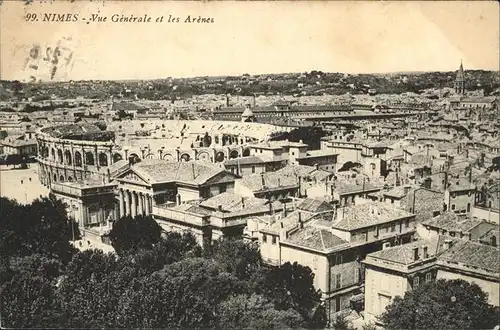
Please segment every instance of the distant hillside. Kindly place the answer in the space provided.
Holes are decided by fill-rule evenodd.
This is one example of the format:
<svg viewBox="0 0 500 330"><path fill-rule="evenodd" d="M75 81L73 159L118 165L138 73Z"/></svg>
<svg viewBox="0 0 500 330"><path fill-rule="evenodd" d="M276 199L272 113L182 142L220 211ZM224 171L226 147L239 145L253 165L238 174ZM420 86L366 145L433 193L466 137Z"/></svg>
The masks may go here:
<svg viewBox="0 0 500 330"><path fill-rule="evenodd" d="M78 96L101 99L113 96L136 96L141 99L160 100L166 100L182 98L203 94L262 95L274 95L278 94L287 95L341 95L348 92L352 94L366 94L370 90L375 90L380 94L398 94L406 92L413 92L418 93L424 89L435 88L452 87L456 72L418 72L371 74L359 74L325 73L318 70L304 73L270 74L231 76L157 79L145 81L81 81L42 83L20 83L16 81L0 81L0 100L19 99L41 95L54 95L60 98L74 98ZM465 72L468 83L467 90L484 89L486 96L500 87L500 76L499 72L479 70L470 70Z"/></svg>

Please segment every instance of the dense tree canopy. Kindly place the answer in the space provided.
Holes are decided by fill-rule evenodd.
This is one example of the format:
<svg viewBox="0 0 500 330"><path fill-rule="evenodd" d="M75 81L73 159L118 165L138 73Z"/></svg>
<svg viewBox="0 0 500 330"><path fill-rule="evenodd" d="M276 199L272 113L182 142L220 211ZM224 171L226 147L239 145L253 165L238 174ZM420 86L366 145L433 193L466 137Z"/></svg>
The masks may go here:
<svg viewBox="0 0 500 330"><path fill-rule="evenodd" d="M492 329L498 321L498 311L488 304L487 294L477 285L461 280L441 280L425 284L411 291L407 291L403 297L396 297L386 310L381 319L389 329Z"/></svg>
<svg viewBox="0 0 500 330"><path fill-rule="evenodd" d="M139 249L151 249L160 240L161 232L161 228L155 220L150 216L145 216L139 215L135 217L126 216L118 220L114 225L109 235L113 247L118 254L121 255L125 254L131 251L136 251Z"/></svg>
<svg viewBox="0 0 500 330"><path fill-rule="evenodd" d="M50 196L35 200L31 205L22 205L13 200L2 197L0 199L0 208L2 215L0 218L0 247L2 257L3 265L7 266L11 258L28 256L32 254L40 254L51 258L55 258L65 263L69 261L75 250L69 242L74 233L76 239L80 236L77 224L68 218L64 204L52 195Z"/></svg>

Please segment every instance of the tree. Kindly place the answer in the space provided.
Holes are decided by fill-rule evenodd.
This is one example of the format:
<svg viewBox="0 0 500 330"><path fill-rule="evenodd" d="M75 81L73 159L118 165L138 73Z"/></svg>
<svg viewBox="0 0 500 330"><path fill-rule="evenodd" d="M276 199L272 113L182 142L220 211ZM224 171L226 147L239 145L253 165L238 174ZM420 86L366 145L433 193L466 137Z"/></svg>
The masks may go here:
<svg viewBox="0 0 500 330"><path fill-rule="evenodd" d="M14 277L0 288L0 309L2 312L2 326L8 328L46 328L57 327L61 325L61 318L62 314L60 306L56 298L55 289L53 282L46 278L32 274L22 274Z"/></svg>
<svg viewBox="0 0 500 330"><path fill-rule="evenodd" d="M202 251L200 246L197 244L196 239L189 231L181 234L176 232L169 232L164 236L150 250L146 249L139 249L136 253L128 255L128 261L130 265L137 269L139 276L144 276L160 270L165 266L182 260L191 257L197 257L201 256Z"/></svg>
<svg viewBox="0 0 500 330"><path fill-rule="evenodd" d="M10 258L27 256L36 253L52 258L60 259L64 264L69 261L76 250L69 242L72 237L71 225L77 238L79 235L78 226L68 218L65 206L62 202L56 199L52 194L48 196L34 201L29 205L21 205L15 201L4 198L0 198L0 208L2 211L2 217L0 217L0 246L2 253L2 260L4 264L8 264Z"/></svg>
<svg viewBox="0 0 500 330"><path fill-rule="evenodd" d="M310 268L301 265L296 262L292 264L288 262L279 267L269 270L265 276L263 283L260 284L262 292L275 303L276 308L280 310L285 310L292 308L299 312L307 323L309 327L320 327L325 326L327 320L325 308L321 303L321 295L320 291L315 289L313 284L314 274Z"/></svg>
<svg viewBox="0 0 500 330"><path fill-rule="evenodd" d="M117 316L118 326L152 328L172 328L185 327L192 328L213 326L216 313L216 307L230 295L245 292L244 284L230 274L223 272L216 263L202 258L190 258L168 265L160 271L133 282L121 298Z"/></svg>
<svg viewBox="0 0 500 330"><path fill-rule="evenodd" d="M220 311L217 317L216 327L222 329L264 329L287 328L297 328L303 326L303 320L299 313L293 309L283 310L278 310L274 308L274 304L262 295L253 294L251 295L239 295L231 297L227 300L221 303L218 309Z"/></svg>
<svg viewBox="0 0 500 330"><path fill-rule="evenodd" d="M262 264L261 257L258 247L251 243L247 243L240 239L220 239L213 243L211 257L218 262L224 270L243 280L247 280L260 269Z"/></svg>
<svg viewBox="0 0 500 330"><path fill-rule="evenodd" d="M115 318L116 307L119 303L119 299L128 287L133 278L137 276L137 270L125 267L125 264L112 253L105 254L99 250L87 250L76 254L68 264L61 280L57 294L63 308L67 316L67 326L73 328L92 328L115 327Z"/></svg>
<svg viewBox="0 0 500 330"><path fill-rule="evenodd" d="M411 291L406 292L403 298L397 296L382 315L381 319L385 324L387 329L486 329L491 329L496 325L498 313L488 304L487 295L478 285L461 280L441 280L423 285Z"/></svg>
<svg viewBox="0 0 500 330"><path fill-rule="evenodd" d="M135 217L127 216L120 219L115 223L109 235L113 247L118 254L122 255L142 248L147 249L151 249L160 240L161 232L161 228L151 216L139 215Z"/></svg>

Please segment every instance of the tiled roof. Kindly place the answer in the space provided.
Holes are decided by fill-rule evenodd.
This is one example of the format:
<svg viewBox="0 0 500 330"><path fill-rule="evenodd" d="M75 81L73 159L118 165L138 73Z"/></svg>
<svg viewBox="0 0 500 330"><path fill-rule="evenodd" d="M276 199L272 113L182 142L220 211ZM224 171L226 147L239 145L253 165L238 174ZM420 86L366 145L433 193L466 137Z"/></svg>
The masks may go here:
<svg viewBox="0 0 500 330"><path fill-rule="evenodd" d="M365 204L349 206L337 209L337 218L333 223L332 227L342 230L354 230L372 226L375 225L393 221L399 219L412 216L412 214L399 208L394 207L394 205L381 202L374 202Z"/></svg>
<svg viewBox="0 0 500 330"><path fill-rule="evenodd" d="M327 171L322 170L318 169L318 171L314 166L300 165L288 165L283 168L275 172L281 175L288 176L293 176L297 177L306 178L317 179L318 181L322 181L329 177L333 176L333 174Z"/></svg>
<svg viewBox="0 0 500 330"><path fill-rule="evenodd" d="M201 185L211 178L220 173L225 172L229 175L234 177L234 175L222 168L205 163L189 162L170 162L163 160L157 160L147 159L133 165L133 169L152 183L171 182L180 182L197 185Z"/></svg>
<svg viewBox="0 0 500 330"><path fill-rule="evenodd" d="M391 197L400 198L402 198L407 195L407 191L406 193L407 187L403 186L398 186L388 191L383 193L383 195Z"/></svg>
<svg viewBox="0 0 500 330"><path fill-rule="evenodd" d="M450 179L448 183L449 183L449 187L447 188L450 192L457 191L462 191L473 190L475 189L475 185L474 185L466 178L462 178L458 179Z"/></svg>
<svg viewBox="0 0 500 330"><path fill-rule="evenodd" d="M406 244L398 245L391 247L369 254L369 256L401 264L408 265L413 263L417 260L414 259L414 248L419 248L419 262L423 257L423 248L426 247L428 248L428 253L429 257L435 256L439 249L439 244L440 240L436 238L431 240L421 240L413 242Z"/></svg>
<svg viewBox="0 0 500 330"><path fill-rule="evenodd" d="M329 231L324 229L317 228L309 226L299 229L291 234L284 242L319 251L326 252L333 250L342 246L346 246L350 243L336 236Z"/></svg>
<svg viewBox="0 0 500 330"><path fill-rule="evenodd" d="M240 164L241 165L261 164L265 163L265 161L258 157L253 155L250 156L242 157L226 160L223 164L227 166L232 166Z"/></svg>
<svg viewBox="0 0 500 330"><path fill-rule="evenodd" d="M467 232L481 223L481 220L476 219L472 218L462 218L453 212L445 212L437 216L422 222L423 225L430 226L436 228L444 229L448 231L454 231L461 232L459 231Z"/></svg>
<svg viewBox="0 0 500 330"><path fill-rule="evenodd" d="M298 209L310 212L316 213L329 211L333 211L334 207L329 203L323 200L318 199L306 198L305 200L300 203L297 207Z"/></svg>
<svg viewBox="0 0 500 330"><path fill-rule="evenodd" d="M461 264L467 267L480 268L493 272L498 273L500 269L499 257L500 249L492 246L465 240L459 240L450 248L441 254L438 259L448 262L454 264Z"/></svg>
<svg viewBox="0 0 500 330"><path fill-rule="evenodd" d="M256 191L279 189L290 187L298 187L299 182L297 176L283 175L277 172L266 172L259 174L247 175L240 179L243 186L244 186L255 192Z"/></svg>

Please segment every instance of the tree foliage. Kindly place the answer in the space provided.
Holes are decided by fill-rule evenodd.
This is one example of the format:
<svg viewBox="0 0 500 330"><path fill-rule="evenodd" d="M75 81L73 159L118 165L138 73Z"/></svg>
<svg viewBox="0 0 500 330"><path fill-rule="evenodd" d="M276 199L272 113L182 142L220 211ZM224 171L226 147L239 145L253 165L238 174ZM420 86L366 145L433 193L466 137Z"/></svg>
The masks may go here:
<svg viewBox="0 0 500 330"><path fill-rule="evenodd" d="M403 298L397 296L387 308L381 319L389 329L491 329L496 325L498 312L488 304L487 295L478 285L461 280L441 280L423 285L411 291L406 292Z"/></svg>
<svg viewBox="0 0 500 330"><path fill-rule="evenodd" d="M4 264L8 264L8 260L13 257L19 257L28 256L32 254L39 254L60 260L64 263L68 262L76 250L69 243L74 231L76 239L80 236L77 224L73 221L69 220L64 204L52 195L38 199L34 201L29 205L22 205L13 200L5 198L0 198L0 208L2 212L0 219L0 247Z"/></svg>
<svg viewBox="0 0 500 330"><path fill-rule="evenodd" d="M261 295L253 294L251 295L241 295L233 296L221 303L220 307L218 308L220 312L217 317L217 324L219 328L226 329L265 329L288 328L297 328L303 326L303 319L299 313L293 309L281 310L276 309L273 303L268 299Z"/></svg>
<svg viewBox="0 0 500 330"><path fill-rule="evenodd" d="M150 216L137 215L136 217L126 216L118 220L114 225L109 235L113 247L118 254L121 255L125 254L131 251L136 251L140 249L150 249L160 240L161 232L161 228L155 220Z"/></svg>

